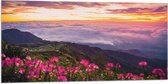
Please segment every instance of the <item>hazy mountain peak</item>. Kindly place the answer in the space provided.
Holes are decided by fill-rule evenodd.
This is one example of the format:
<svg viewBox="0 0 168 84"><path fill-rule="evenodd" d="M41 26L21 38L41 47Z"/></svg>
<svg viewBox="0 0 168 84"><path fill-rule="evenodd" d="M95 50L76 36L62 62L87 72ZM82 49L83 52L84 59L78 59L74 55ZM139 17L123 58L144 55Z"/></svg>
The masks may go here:
<svg viewBox="0 0 168 84"><path fill-rule="evenodd" d="M36 36L29 32L23 32L17 29L5 29L7 30L3 30L2 33L2 40L7 41L9 43L13 44L17 44L32 43L36 43L44 41L40 38Z"/></svg>

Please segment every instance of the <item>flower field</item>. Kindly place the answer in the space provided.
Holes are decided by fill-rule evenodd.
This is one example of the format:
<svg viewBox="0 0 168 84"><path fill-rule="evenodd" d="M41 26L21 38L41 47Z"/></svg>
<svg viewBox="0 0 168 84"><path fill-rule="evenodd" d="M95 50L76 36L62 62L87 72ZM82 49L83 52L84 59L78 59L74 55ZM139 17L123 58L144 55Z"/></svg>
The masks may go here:
<svg viewBox="0 0 168 84"><path fill-rule="evenodd" d="M129 72L123 73L122 71L122 67L119 63L113 64L115 63L110 62L105 65L104 64L104 68L100 68L97 64L93 63L86 59L82 59L79 63L74 66L69 65L69 66L62 65L60 58L61 57L55 56L50 57L48 60L42 60L35 57L28 56L24 59L21 59L17 57L5 57L5 55L3 55L4 59L2 61L2 81L5 82L30 82L49 81L91 81L110 80L143 80L162 79L166 79L166 73L160 68L153 69L151 72L145 72L145 67L149 66L147 65L149 64L145 61L142 61L137 64L137 66L143 70L137 74Z"/></svg>

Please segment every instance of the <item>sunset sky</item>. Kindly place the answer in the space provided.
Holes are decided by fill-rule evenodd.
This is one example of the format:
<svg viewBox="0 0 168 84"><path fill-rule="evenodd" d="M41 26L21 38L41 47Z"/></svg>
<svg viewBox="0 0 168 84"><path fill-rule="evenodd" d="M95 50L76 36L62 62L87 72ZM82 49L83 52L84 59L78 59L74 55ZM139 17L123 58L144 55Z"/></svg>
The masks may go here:
<svg viewBox="0 0 168 84"><path fill-rule="evenodd" d="M2 21L5 22L9 22L28 21L47 21L74 20L85 20L85 21L89 20L98 21L127 22L165 22L167 18L166 13L167 15L167 5L162 3L163 4L139 3L122 3L102 2L101 3L95 2L57 2L33 1L2 1Z"/></svg>

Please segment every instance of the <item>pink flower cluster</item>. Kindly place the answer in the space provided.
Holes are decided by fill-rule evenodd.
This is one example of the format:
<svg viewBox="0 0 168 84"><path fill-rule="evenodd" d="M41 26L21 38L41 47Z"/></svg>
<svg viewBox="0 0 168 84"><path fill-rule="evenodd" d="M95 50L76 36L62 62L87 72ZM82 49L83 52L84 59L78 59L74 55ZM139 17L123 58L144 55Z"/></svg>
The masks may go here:
<svg viewBox="0 0 168 84"><path fill-rule="evenodd" d="M26 71L25 70L24 68L20 68L19 71L20 74L22 74Z"/></svg>
<svg viewBox="0 0 168 84"><path fill-rule="evenodd" d="M64 67L60 66L58 66L58 74L61 75L66 75L67 73L66 69Z"/></svg>
<svg viewBox="0 0 168 84"><path fill-rule="evenodd" d="M67 80L66 76L58 76L57 79L59 81L67 81Z"/></svg>
<svg viewBox="0 0 168 84"><path fill-rule="evenodd" d="M81 64L85 66L88 66L89 62L88 60L84 59L80 61L80 65Z"/></svg>
<svg viewBox="0 0 168 84"><path fill-rule="evenodd" d="M55 75L53 74L58 75L62 77L66 75L67 73L66 69L62 66L60 66L58 62L59 62L59 61L58 57L51 57L51 59L50 60L43 63L42 60L34 60L30 61L30 60L26 62L26 66L29 67L29 71L30 69L28 76L29 79L36 78L40 78L38 77L42 78L42 75L39 74L44 73L48 73L53 76ZM65 81L64 79L63 81ZM31 71L32 70L34 71Z"/></svg>
<svg viewBox="0 0 168 84"><path fill-rule="evenodd" d="M147 66L147 62L146 61L142 61L137 64L141 67L143 66L143 67Z"/></svg>
<svg viewBox="0 0 168 84"><path fill-rule="evenodd" d="M166 77L166 75L162 69L158 68L159 69L154 69L148 74L144 73L140 73L139 75L131 73L122 73L120 72L121 66L119 63L114 64L111 62L107 63L104 67L104 69L100 67L94 63L90 63L89 60L83 59L79 62L81 63L71 66L64 66L60 64L63 62L60 62L59 58L56 56L51 57L49 60L42 61L41 59L31 58L31 56L27 56L26 58L22 60L22 59L14 57L12 58L7 57L3 60L2 61L2 66L4 70L3 71L9 70L10 71L14 70L15 73L16 71L16 75L21 74L21 75L26 77L28 81L42 81L46 80L51 81L60 81L79 80L102 80L107 79L130 80L138 80L150 78L153 79L158 77L161 79L167 78ZM142 61L138 63L140 67L144 66L147 66L147 62L146 61ZM9 73L11 72L6 72ZM147 67L143 67L145 68ZM11 69L13 70L10 70Z"/></svg>
<svg viewBox="0 0 168 84"><path fill-rule="evenodd" d="M88 68L87 66L85 71L88 72L95 72L97 68L98 70L99 68L96 64L92 63L88 65Z"/></svg>
<svg viewBox="0 0 168 84"><path fill-rule="evenodd" d="M116 65L116 68L121 68L121 66L118 62Z"/></svg>
<svg viewBox="0 0 168 84"><path fill-rule="evenodd" d="M141 77L137 75L131 73L127 73L126 75L126 79L139 80Z"/></svg>
<svg viewBox="0 0 168 84"><path fill-rule="evenodd" d="M50 62L54 62L58 63L59 62L59 58L55 56L53 57L51 57Z"/></svg>
<svg viewBox="0 0 168 84"><path fill-rule="evenodd" d="M71 72L69 73L74 73L75 74L79 72L83 72L81 71L79 66L75 66L77 67L67 67L67 71Z"/></svg>
<svg viewBox="0 0 168 84"><path fill-rule="evenodd" d="M121 80L125 80L125 77L123 73L119 74L118 75L118 79Z"/></svg>
<svg viewBox="0 0 168 84"><path fill-rule="evenodd" d="M23 66L24 65L23 60L19 59L21 58L15 58L17 57L11 58L7 57L7 58L4 59L6 60L2 60L2 66L11 66L15 65L16 67Z"/></svg>
<svg viewBox="0 0 168 84"><path fill-rule="evenodd" d="M96 71L96 69L99 69L98 65L94 64L94 63L91 63L88 60L84 59L80 61L80 63L82 65L85 66L85 70L86 72L95 72ZM90 64L89 63L90 63Z"/></svg>
<svg viewBox="0 0 168 84"><path fill-rule="evenodd" d="M106 69L108 72L110 69L114 67L114 64L110 62L108 64L107 62ZM116 63L115 68L117 69L121 68L121 65L118 63Z"/></svg>
<svg viewBox="0 0 168 84"><path fill-rule="evenodd" d="M2 61L2 66L5 67L10 67L15 66L19 68L18 71L15 71L21 74L24 74L25 73L25 69L27 69L27 71L26 75L27 79L31 80L32 79L40 79L44 78L45 75L42 75L47 73L51 75L55 74L55 76L58 75L58 80L66 81L68 80L64 77L66 77L65 75L67 74L67 70L62 66L58 65L60 64L54 64L56 63L60 62L59 61L58 57L50 57L52 58L48 61L43 62L42 60L38 59L36 59L32 60L30 56L27 56L25 61L24 61L19 58L11 58L7 57L6 59Z"/></svg>
<svg viewBox="0 0 168 84"><path fill-rule="evenodd" d="M126 73L126 74L125 76L122 72L121 74L118 74L118 79L121 80L139 80L143 77L133 74L134 73Z"/></svg>
<svg viewBox="0 0 168 84"><path fill-rule="evenodd" d="M161 79L164 79L166 76L164 72L161 68L157 68L159 69L153 69L152 72L154 74L160 76Z"/></svg>
<svg viewBox="0 0 168 84"><path fill-rule="evenodd" d="M31 57L30 56L26 56L26 60L31 60Z"/></svg>
<svg viewBox="0 0 168 84"><path fill-rule="evenodd" d="M108 68L109 67L113 67L115 65L112 63L107 63Z"/></svg>

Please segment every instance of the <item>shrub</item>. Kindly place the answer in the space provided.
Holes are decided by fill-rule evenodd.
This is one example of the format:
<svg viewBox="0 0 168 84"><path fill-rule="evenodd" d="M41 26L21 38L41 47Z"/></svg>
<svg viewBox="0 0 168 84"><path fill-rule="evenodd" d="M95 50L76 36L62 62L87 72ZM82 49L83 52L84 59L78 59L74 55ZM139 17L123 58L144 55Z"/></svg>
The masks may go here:
<svg viewBox="0 0 168 84"><path fill-rule="evenodd" d="M18 57L22 59L24 59L27 55L28 53L28 49L26 48L22 48L15 45L9 45L7 42L3 41L2 42L2 53L6 55L8 57Z"/></svg>

